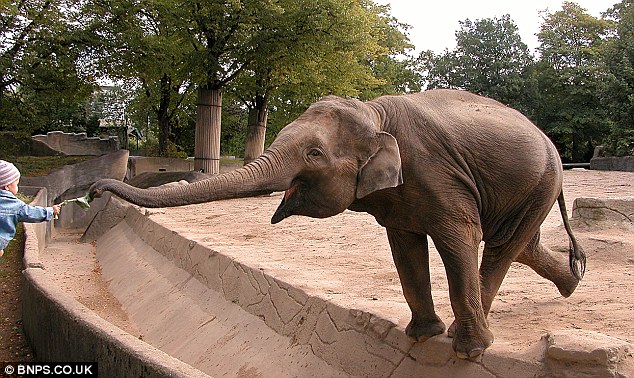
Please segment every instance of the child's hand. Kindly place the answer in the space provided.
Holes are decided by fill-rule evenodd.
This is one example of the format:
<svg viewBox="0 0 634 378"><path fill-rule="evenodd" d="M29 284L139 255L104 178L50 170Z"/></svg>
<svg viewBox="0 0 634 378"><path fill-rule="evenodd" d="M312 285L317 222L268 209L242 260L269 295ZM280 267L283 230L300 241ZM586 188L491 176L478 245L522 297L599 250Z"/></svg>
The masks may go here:
<svg viewBox="0 0 634 378"><path fill-rule="evenodd" d="M0 250L0 257L3 256L4 252L4 250Z"/></svg>
<svg viewBox="0 0 634 378"><path fill-rule="evenodd" d="M54 205L52 206L53 210L53 214L55 215L58 215L60 213L61 209L61 205Z"/></svg>

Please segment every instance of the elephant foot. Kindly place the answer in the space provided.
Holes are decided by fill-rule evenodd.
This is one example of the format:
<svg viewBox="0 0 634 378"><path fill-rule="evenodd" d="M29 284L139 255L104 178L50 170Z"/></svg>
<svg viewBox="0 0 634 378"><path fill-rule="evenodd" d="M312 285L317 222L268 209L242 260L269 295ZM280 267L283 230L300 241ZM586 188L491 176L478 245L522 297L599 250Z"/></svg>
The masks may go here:
<svg viewBox="0 0 634 378"><path fill-rule="evenodd" d="M570 296L575 290L579 282L575 277L570 274L565 280L562 280L558 282L556 282L556 285L561 295L566 298Z"/></svg>
<svg viewBox="0 0 634 378"><path fill-rule="evenodd" d="M408 325L405 330L406 335L413 339L417 341L423 341L428 339L434 336L444 333L446 326L436 315L435 319L425 321L412 319Z"/></svg>
<svg viewBox="0 0 634 378"><path fill-rule="evenodd" d="M452 346L458 358L463 359L474 359L481 355L493 342L494 338L493 334L485 325L473 324L466 326L458 327L455 321L453 322L448 331L448 335L453 338Z"/></svg>

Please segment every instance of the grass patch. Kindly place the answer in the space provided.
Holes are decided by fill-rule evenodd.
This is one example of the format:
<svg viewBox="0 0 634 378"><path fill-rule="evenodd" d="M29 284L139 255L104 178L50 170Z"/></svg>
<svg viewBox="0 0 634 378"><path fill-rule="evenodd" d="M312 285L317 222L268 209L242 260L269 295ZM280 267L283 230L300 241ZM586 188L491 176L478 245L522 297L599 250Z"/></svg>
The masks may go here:
<svg viewBox="0 0 634 378"><path fill-rule="evenodd" d="M18 156L13 162L20 171L21 175L31 177L44 176L55 170L60 168L66 165L70 165L96 158L96 156L47 156L43 157L27 156Z"/></svg>
<svg viewBox="0 0 634 378"><path fill-rule="evenodd" d="M28 204L33 201L34 197L35 196L29 196L25 195L22 193L18 192L15 196L20 200Z"/></svg>

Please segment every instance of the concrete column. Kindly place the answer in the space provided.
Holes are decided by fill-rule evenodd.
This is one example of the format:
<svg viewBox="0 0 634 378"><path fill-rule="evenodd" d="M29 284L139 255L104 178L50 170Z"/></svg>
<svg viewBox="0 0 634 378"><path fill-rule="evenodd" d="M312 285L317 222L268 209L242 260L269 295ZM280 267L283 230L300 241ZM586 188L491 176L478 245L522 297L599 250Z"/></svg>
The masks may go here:
<svg viewBox="0 0 634 378"><path fill-rule="evenodd" d="M220 89L210 89L206 87L200 87L198 95L197 108L195 138L195 153L194 170L202 170L203 173L219 174L220 147L221 117L222 101L222 94Z"/></svg>

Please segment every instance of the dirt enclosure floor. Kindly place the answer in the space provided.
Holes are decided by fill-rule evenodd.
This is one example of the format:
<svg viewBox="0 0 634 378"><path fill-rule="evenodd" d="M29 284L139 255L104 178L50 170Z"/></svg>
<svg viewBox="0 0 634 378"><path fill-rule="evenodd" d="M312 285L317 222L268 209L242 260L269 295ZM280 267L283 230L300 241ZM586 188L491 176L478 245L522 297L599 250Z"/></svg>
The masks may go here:
<svg viewBox="0 0 634 378"><path fill-rule="evenodd" d="M152 212L151 219L189 238L300 288L309 294L322 296L342 306L374 312L404 328L411 318L392 259L384 229L368 214L347 211L335 217L324 219L292 217L277 225L270 225L270 218L282 198L277 195L163 209ZM634 228L617 223L601 228L573 224L573 228L587 255L587 269L584 279L570 298L562 298L555 286L523 265L514 263L507 275L493 304L489 318L490 326L495 336L495 349L520 350L538 341L542 335L550 331L569 329L597 331L634 344ZM565 171L565 194L569 215L576 197L615 197L634 196L634 173L579 170ZM67 258L54 241L51 247L56 249L56 253L47 254L47 263L59 278L59 283L81 301L85 295L86 281L70 279L81 276L76 269L84 270L93 282L99 282L99 267L88 244L83 255L92 261L80 268L78 258ZM437 312L447 326L452 322L453 316L448 296L447 281L442 263L432 244L431 257L432 289ZM568 240L556 205L542 226L542 243L567 258ZM107 318L110 307L85 298L83 302ZM62 236L60 242L71 243Z"/></svg>

